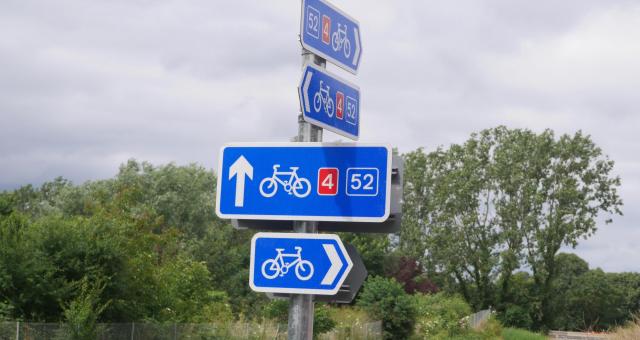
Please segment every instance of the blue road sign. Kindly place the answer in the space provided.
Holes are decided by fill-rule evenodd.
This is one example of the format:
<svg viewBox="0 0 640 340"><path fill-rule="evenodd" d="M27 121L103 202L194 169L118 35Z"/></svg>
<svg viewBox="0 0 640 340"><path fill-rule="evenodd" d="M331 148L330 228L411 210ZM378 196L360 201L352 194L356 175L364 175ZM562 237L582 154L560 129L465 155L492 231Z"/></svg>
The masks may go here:
<svg viewBox="0 0 640 340"><path fill-rule="evenodd" d="M252 239L251 246L250 275L250 286L254 291L263 292L328 295L335 295L352 268L353 264L343 244L337 235L325 234L279 233L256 233Z"/></svg>
<svg viewBox="0 0 640 340"><path fill-rule="evenodd" d="M360 62L361 52L361 44L359 23L354 19L326 1L322 0L302 0L301 32L300 30L301 42L304 48L328 60L350 72L356 74Z"/></svg>
<svg viewBox="0 0 640 340"><path fill-rule="evenodd" d="M308 64L304 69L302 78L299 87L299 94L302 112L305 120L311 123L352 139L357 140L359 136L360 104L360 92L358 87L316 66Z"/></svg>
<svg viewBox="0 0 640 340"><path fill-rule="evenodd" d="M237 143L222 147L219 163L216 206L217 215L223 218L242 219L334 221L371 222L383 222L389 217L391 178L391 149L387 146L359 144L305 143L257 143L249 144Z"/></svg>

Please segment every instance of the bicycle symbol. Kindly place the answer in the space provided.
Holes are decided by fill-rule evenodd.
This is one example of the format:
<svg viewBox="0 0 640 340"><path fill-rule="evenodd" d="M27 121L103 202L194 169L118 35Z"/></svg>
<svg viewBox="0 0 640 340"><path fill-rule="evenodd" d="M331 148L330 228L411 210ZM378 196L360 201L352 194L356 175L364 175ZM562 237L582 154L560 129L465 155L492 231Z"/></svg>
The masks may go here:
<svg viewBox="0 0 640 340"><path fill-rule="evenodd" d="M334 113L334 104L333 100L330 95L330 89L329 85L323 88L323 82L324 81L320 80L320 87L319 91L315 93L314 98L314 108L316 112L319 112L322 106L324 105L324 110L326 114L330 117L332 117Z"/></svg>
<svg viewBox="0 0 640 340"><path fill-rule="evenodd" d="M262 196L268 198L273 197L277 192L278 188L278 184L281 184L286 192L290 195L292 194L299 198L303 198L309 195L311 189L311 185L308 179L304 178L298 177L297 173L298 167L290 167L290 171L278 171L280 165L276 163L273 167L273 173L271 177L264 178L260 183L259 190ZM289 178L284 180L280 178L287 178Z"/></svg>
<svg viewBox="0 0 640 340"><path fill-rule="evenodd" d="M338 30L332 34L332 47L334 51L338 51L343 48L343 51L346 58L349 58L350 52L350 42L347 38L347 25L342 25L338 22Z"/></svg>
<svg viewBox="0 0 640 340"><path fill-rule="evenodd" d="M302 259L301 254L302 248L298 246L293 248L298 252L294 254L287 254L283 253L284 249L282 248L276 248L277 255L275 258L264 261L261 267L262 275L267 279L275 279L278 275L282 277L287 274L289 269L293 266L295 266L295 274L298 279L304 281L308 280L313 276L314 268L310 261ZM291 262L285 262L284 257L289 257L296 258Z"/></svg>

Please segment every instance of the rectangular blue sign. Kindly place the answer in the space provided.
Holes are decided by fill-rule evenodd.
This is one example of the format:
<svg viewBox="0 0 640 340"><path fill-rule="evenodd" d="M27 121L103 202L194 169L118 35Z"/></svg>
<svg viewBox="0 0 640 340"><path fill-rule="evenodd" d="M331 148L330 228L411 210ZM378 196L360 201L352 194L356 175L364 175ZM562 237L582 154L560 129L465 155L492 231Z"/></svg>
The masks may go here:
<svg viewBox="0 0 640 340"><path fill-rule="evenodd" d="M305 66L299 88L299 94L301 106L301 110L306 121L355 140L359 138L360 112L360 92L358 87L320 68L310 64Z"/></svg>
<svg viewBox="0 0 640 340"><path fill-rule="evenodd" d="M252 239L251 246L250 273L250 286L254 291L280 293L331 295L336 294L353 266L352 262L343 244L337 235L325 234L279 233L256 233Z"/></svg>
<svg viewBox="0 0 640 340"><path fill-rule="evenodd" d="M218 173L216 211L221 218L246 219L381 222L389 217L391 176L391 149L387 146L360 144L306 143L261 143L245 144L240 143L224 146L221 151Z"/></svg>
<svg viewBox="0 0 640 340"><path fill-rule="evenodd" d="M359 23L348 15L326 1L322 0L302 0L301 34L301 42L304 48L330 61L340 67L356 75L359 66L361 54L361 44Z"/></svg>

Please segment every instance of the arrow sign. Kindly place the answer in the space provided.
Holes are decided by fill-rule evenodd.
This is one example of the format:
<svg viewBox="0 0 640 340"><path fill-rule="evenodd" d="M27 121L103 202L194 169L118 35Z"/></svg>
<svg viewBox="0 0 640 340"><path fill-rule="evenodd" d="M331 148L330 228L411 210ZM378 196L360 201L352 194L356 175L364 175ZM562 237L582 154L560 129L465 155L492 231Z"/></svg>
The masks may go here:
<svg viewBox="0 0 640 340"><path fill-rule="evenodd" d="M302 11L300 35L302 47L330 61L340 67L356 75L359 66L361 54L360 23L339 9L328 2L323 0L302 0Z"/></svg>
<svg viewBox="0 0 640 340"><path fill-rule="evenodd" d="M385 145L317 143L260 143L244 144L240 143L228 145L222 148L218 171L216 214L222 218L258 220L293 220L371 222L384 222L390 215L391 169L391 148ZM246 182L245 176L253 180Z"/></svg>
<svg viewBox="0 0 640 340"><path fill-rule="evenodd" d="M253 290L260 292L331 295L336 294L353 266L352 262L343 244L337 235L325 234L281 233L258 233L252 238L251 247L250 278L250 285Z"/></svg>
<svg viewBox="0 0 640 340"><path fill-rule="evenodd" d="M360 92L359 87L309 63L304 69L302 78L298 89L302 112L305 120L313 124L355 140L359 139L360 111Z"/></svg>
<svg viewBox="0 0 640 340"><path fill-rule="evenodd" d="M229 172L229 180L231 180L235 175L236 179L235 204L236 207L242 207L244 204L245 175L251 179L253 178L253 168L249 162L241 155L231 166Z"/></svg>

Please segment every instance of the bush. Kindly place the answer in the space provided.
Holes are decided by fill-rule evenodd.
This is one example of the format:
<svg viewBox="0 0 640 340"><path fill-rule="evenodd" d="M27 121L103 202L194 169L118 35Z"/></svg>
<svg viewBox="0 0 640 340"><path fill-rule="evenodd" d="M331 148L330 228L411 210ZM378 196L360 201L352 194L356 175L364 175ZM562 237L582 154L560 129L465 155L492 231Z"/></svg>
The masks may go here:
<svg viewBox="0 0 640 340"><path fill-rule="evenodd" d="M532 325L532 320L530 315L528 311L520 306L514 305L509 305L506 309L500 316L500 320L507 326L526 329L530 329Z"/></svg>
<svg viewBox="0 0 640 340"><path fill-rule="evenodd" d="M448 296L442 292L434 295L428 295L418 294L414 296L417 309L416 326L416 334L421 337L428 338L439 337L443 337L447 338L465 333L468 327L465 317L471 314L471 308L462 298L455 296Z"/></svg>
<svg viewBox="0 0 640 340"><path fill-rule="evenodd" d="M278 323L283 324L288 324L288 317L289 299L276 299L270 301L264 306L263 311L263 318L274 320Z"/></svg>
<svg viewBox="0 0 640 340"><path fill-rule="evenodd" d="M385 339L401 339L409 337L412 333L415 322L415 306L410 296L406 294L403 288L396 280L377 276L372 276L365 282L364 289L360 295L357 304L364 309L374 318L382 321L383 335Z"/></svg>
<svg viewBox="0 0 640 340"><path fill-rule="evenodd" d="M99 328L97 322L100 315L110 302L102 303L100 300L100 296L105 286L102 282L90 283L86 277L79 283L79 294L65 307L63 312L66 320L62 334L63 338L80 340L97 338Z"/></svg>
<svg viewBox="0 0 640 340"><path fill-rule="evenodd" d="M325 305L316 304L314 311L314 319L313 332L314 336L328 332L334 329L336 325L336 323L331 317L329 308Z"/></svg>

